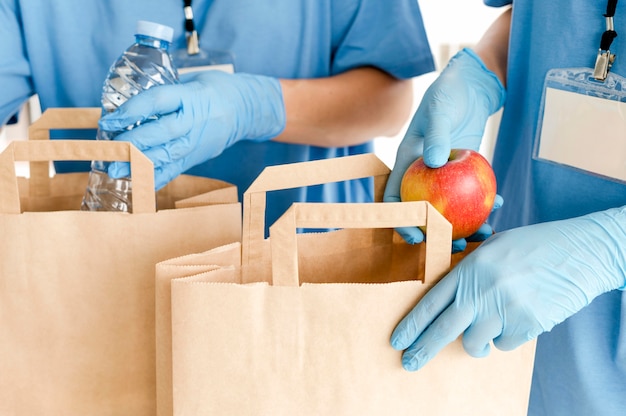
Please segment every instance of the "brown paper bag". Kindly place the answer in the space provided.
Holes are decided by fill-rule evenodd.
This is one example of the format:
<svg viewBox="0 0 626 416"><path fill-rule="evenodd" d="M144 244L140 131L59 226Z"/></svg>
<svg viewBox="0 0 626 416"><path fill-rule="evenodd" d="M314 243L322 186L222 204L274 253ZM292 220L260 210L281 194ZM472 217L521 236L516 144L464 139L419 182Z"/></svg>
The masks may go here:
<svg viewBox="0 0 626 416"><path fill-rule="evenodd" d="M156 195L159 208L156 212L152 163L129 143L98 142L91 140L31 140L11 143L0 156L0 232L2 243L0 254L0 415L15 416L54 415L154 415L156 411L155 306L154 268L157 262L173 257L205 250L240 240L241 233L241 211L235 186L220 181L182 175ZM78 211L87 181L87 173L49 175L49 160L90 160L94 159L131 161L134 213ZM47 139L51 128L95 128L100 109L48 110L30 129L31 139ZM30 161L30 178L15 178L14 161Z"/></svg>
<svg viewBox="0 0 626 416"><path fill-rule="evenodd" d="M392 329L426 291L447 272L450 266L451 226L429 203L315 204L295 204L270 228L270 240L263 240L262 229L266 190L369 176L376 176L379 197L389 170L372 156L356 156L332 160L267 168L244 195L244 232L242 242L157 264L157 311L172 318L157 321L158 331L171 333L172 345L158 345L159 353L158 376L159 394L164 393L169 381L170 397L159 399L159 414L190 415L423 415L525 415L532 371L534 342L508 353L495 350L486 359L475 359L465 354L458 339L419 372L410 374L401 368L401 354L388 345ZM426 224L428 245L408 246L395 234L392 227ZM324 233L296 234L296 229L327 227L341 229ZM462 254L453 256L452 265L462 259Z"/></svg>

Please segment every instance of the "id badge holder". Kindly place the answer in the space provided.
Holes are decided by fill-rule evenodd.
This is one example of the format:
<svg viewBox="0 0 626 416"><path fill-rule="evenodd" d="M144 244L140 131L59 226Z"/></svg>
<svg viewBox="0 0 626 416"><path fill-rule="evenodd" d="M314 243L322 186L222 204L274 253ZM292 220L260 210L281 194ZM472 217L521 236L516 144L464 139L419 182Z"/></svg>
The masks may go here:
<svg viewBox="0 0 626 416"><path fill-rule="evenodd" d="M550 70L546 75L534 144L533 159L559 165L566 169L573 169L614 181L626 184L626 78L610 72L603 83L594 79L594 68L562 68Z"/></svg>
<svg viewBox="0 0 626 416"><path fill-rule="evenodd" d="M220 70L229 73L235 73L235 64L233 55L229 51L211 50L199 47L197 52L190 55L187 49L179 49L173 52L172 57L177 68L179 74L208 70Z"/></svg>
<svg viewBox="0 0 626 416"><path fill-rule="evenodd" d="M201 48L199 36L194 23L194 15L192 5L192 0L183 0L183 9L185 20L186 48L178 49L172 53L172 58L179 74L183 75L187 73L209 70L220 70L229 73L235 73L235 65L234 56L228 51Z"/></svg>
<svg viewBox="0 0 626 416"><path fill-rule="evenodd" d="M195 29L187 33L187 48L178 49L171 55L179 74L209 70L220 70L229 73L235 73L234 59L233 55L228 51L205 49L200 46L198 35ZM190 8L186 10L186 15L191 19L193 15Z"/></svg>

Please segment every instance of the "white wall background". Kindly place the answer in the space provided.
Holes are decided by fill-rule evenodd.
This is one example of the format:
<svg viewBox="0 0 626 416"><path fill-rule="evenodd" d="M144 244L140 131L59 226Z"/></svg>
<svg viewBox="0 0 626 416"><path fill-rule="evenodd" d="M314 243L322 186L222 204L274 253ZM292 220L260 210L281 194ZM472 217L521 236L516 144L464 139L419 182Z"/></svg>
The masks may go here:
<svg viewBox="0 0 626 416"><path fill-rule="evenodd" d="M486 7L481 0L418 0L423 16L427 33L436 62L438 71L445 65L447 61L458 49L476 43L489 25L503 10ZM39 116L38 102L36 98L21 111L20 122L16 125L0 127L0 151L4 148L10 140L22 140L28 137L27 130L29 121ZM375 152L385 163L392 167L394 162L397 147L410 121L410 116L398 136L387 138L376 138L375 143ZM415 110L428 86L436 79L438 72L433 72L413 79L415 95L412 114ZM493 138L497 125L498 113L492 119L487 129L481 152L487 157L491 157Z"/></svg>

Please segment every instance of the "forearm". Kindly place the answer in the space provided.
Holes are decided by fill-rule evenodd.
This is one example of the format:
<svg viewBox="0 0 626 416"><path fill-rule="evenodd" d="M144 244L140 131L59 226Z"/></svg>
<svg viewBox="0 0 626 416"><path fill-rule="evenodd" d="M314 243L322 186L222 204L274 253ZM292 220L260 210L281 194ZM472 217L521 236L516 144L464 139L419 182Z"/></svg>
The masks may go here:
<svg viewBox="0 0 626 416"><path fill-rule="evenodd" d="M486 31L476 46L473 48L476 53L483 61L488 69L495 73L506 88L506 79L509 39L512 10L510 8L498 17Z"/></svg>
<svg viewBox="0 0 626 416"><path fill-rule="evenodd" d="M411 110L413 93L411 80L399 80L375 68L368 67L355 69L332 77L315 79L281 80L287 120L285 129L275 140L283 142L329 147L336 147L360 144L379 136L391 136L397 134L408 119Z"/></svg>

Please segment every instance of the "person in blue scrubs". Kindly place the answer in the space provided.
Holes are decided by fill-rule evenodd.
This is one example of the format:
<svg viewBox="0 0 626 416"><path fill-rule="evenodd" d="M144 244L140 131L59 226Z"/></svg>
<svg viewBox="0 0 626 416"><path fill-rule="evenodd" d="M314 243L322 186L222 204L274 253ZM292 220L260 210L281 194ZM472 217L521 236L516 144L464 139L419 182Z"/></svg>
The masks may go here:
<svg viewBox="0 0 626 416"><path fill-rule="evenodd" d="M427 164L435 169L445 164L451 147L478 149L487 117L504 106L493 162L504 205L492 214L490 224L497 231L439 282L396 327L391 338L392 347L403 351L402 364L409 371L419 370L446 345L462 334L464 348L471 356L487 356L491 346L508 351L536 337L537 345L528 414L533 416L626 415L626 197L626 182L621 178L599 173L603 164L621 160L622 172L626 155L617 151L626 137L623 115L626 71L626 2L567 0L485 0L490 6L509 6L474 48L463 50L454 57L426 93L399 148L396 163L386 189L385 201L398 201L401 177L411 161L422 154ZM617 55L605 81L586 75L566 80L578 92L566 91L568 99L581 103L596 100L595 87L618 97L611 108L621 105L622 121L615 121L602 141L591 135L575 148L563 149L597 165L591 169L537 156L548 138L543 128L538 130L554 101L544 101L550 73L590 74L585 69L595 70L597 54ZM583 125L579 117L562 114L563 100L554 112L574 126ZM425 237L416 229L402 229L406 241L419 242ZM611 115L592 107L591 121L599 125ZM614 13L614 36L607 15ZM613 43L600 44L605 32Z"/></svg>
<svg viewBox="0 0 626 416"><path fill-rule="evenodd" d="M181 76L182 83L173 87L158 86L138 95L100 124L108 130L121 129L152 114L164 117L118 137L136 144L155 162L155 180L159 188L182 172L233 182L242 194L265 166L373 152L372 138L396 134L410 115L412 88L410 78L432 71L435 67L416 0L381 2L377 0L275 0L266 2L197 0L192 3L195 26L203 49L228 52L233 58L235 75L211 71ZM151 2L146 0L93 2L67 0L62 2L11 0L0 2L0 124L4 124L30 96L37 93L43 110L52 107L100 107L101 87L110 65L133 40L137 20L148 20L175 28L171 52L186 48L185 17L182 1ZM293 201L369 201L372 197L369 179L273 193L269 195L267 224L271 224ZM88 169L88 164L78 165L56 164L57 172Z"/></svg>

